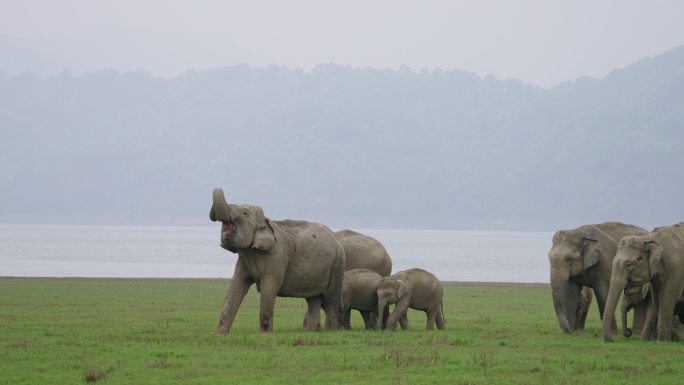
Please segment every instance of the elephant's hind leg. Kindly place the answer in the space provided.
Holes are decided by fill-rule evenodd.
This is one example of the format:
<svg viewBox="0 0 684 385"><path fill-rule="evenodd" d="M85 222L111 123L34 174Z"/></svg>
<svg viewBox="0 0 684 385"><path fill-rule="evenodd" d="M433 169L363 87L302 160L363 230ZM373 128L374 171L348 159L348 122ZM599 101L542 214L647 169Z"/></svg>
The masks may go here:
<svg viewBox="0 0 684 385"><path fill-rule="evenodd" d="M307 310L305 314L303 325L304 330L315 330L320 329L320 317L321 303L322 299L320 295L319 296L311 297L306 298L307 306Z"/></svg>
<svg viewBox="0 0 684 385"><path fill-rule="evenodd" d="M426 330L434 330L436 317L438 310L436 312L435 309L430 309L426 311L427 317L427 318Z"/></svg>
<svg viewBox="0 0 684 385"><path fill-rule="evenodd" d="M322 303L323 310L325 314L325 329L334 329L340 327L342 323L342 318L343 316L341 306L342 306L340 300L336 301L324 295Z"/></svg>

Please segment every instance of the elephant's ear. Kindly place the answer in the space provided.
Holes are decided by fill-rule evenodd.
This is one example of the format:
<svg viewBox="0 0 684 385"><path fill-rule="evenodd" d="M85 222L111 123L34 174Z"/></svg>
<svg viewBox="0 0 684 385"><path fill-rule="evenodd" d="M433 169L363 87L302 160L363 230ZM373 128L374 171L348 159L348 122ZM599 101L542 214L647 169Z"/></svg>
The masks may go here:
<svg viewBox="0 0 684 385"><path fill-rule="evenodd" d="M603 251L603 247L599 241L593 238L584 236L582 240L583 244L582 257L582 266L583 270L585 270L592 266L596 264L600 261Z"/></svg>
<svg viewBox="0 0 684 385"><path fill-rule="evenodd" d="M275 238L273 230L269 222L265 217L263 211L260 207L255 207L255 223L256 221L254 237L252 244L252 248L265 252L271 252L275 244Z"/></svg>
<svg viewBox="0 0 684 385"><path fill-rule="evenodd" d="M656 241L652 240L644 241L644 245L648 251L648 262L650 270L651 278L663 271L662 259L663 249Z"/></svg>
<svg viewBox="0 0 684 385"><path fill-rule="evenodd" d="M397 288L397 295L398 299L402 298L404 296L405 292L405 285L403 281L401 280L397 280L398 287Z"/></svg>

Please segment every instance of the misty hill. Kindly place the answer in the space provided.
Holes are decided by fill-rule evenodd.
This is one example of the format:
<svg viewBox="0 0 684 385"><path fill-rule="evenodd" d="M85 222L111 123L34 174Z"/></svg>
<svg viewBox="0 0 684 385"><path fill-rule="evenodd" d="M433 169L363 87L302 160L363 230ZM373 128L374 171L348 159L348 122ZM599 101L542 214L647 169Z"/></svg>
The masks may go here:
<svg viewBox="0 0 684 385"><path fill-rule="evenodd" d="M582 78L547 90L461 71L417 72L363 69L320 64L311 73L279 67L253 68L245 65L191 73L172 79L156 78L143 71L124 73L104 70L77 77L65 74L43 80L29 75L0 78L0 222L207 224L213 186L223 187L230 202L260 204L271 218L315 219L335 227L498 229L547 229L615 219L647 226L673 223L684 219L684 51L683 47L615 71L603 79Z"/></svg>

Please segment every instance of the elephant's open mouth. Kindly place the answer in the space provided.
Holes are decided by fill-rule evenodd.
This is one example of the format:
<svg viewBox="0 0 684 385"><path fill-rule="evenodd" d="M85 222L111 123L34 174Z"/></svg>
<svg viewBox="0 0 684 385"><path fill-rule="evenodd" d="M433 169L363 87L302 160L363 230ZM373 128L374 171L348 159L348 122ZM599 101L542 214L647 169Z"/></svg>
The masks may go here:
<svg viewBox="0 0 684 385"><path fill-rule="evenodd" d="M222 222L222 231L225 233L233 233L236 227L234 223L232 222Z"/></svg>

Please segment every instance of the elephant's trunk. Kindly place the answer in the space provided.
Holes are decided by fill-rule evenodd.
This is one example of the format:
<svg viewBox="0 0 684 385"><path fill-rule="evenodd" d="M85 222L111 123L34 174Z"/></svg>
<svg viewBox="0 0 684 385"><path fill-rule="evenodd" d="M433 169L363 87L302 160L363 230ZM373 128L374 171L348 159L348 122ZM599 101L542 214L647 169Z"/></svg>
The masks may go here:
<svg viewBox="0 0 684 385"><path fill-rule="evenodd" d="M552 276L551 282L554 307L555 311L561 330L566 333L573 333L575 326L575 318L577 306L580 295L580 287L576 284L567 280L559 279Z"/></svg>
<svg viewBox="0 0 684 385"><path fill-rule="evenodd" d="M604 340L607 342L613 342L613 327L615 312L617 305L617 303L621 293L625 288L627 284L627 278L625 274L619 272L614 269L611 278L607 300L604 310L602 323Z"/></svg>
<svg viewBox="0 0 684 385"><path fill-rule="evenodd" d="M623 336L627 337L631 337L632 331L628 326L628 311L630 310L631 306L629 299L626 296L622 295L621 310L621 318L622 330Z"/></svg>
<svg viewBox="0 0 684 385"><path fill-rule="evenodd" d="M385 308L387 307L387 303L383 301L379 301L378 304L378 315L377 326L377 330L382 330L383 328L383 321Z"/></svg>
<svg viewBox="0 0 684 385"><path fill-rule="evenodd" d="M228 209L228 205L225 198L223 190L219 188L215 188L213 191L213 204L210 210L210 220L215 222L220 220L222 221L226 221L230 219L230 217Z"/></svg>

